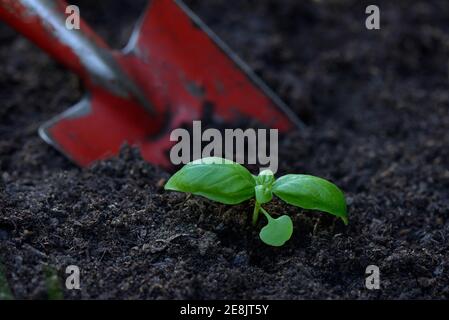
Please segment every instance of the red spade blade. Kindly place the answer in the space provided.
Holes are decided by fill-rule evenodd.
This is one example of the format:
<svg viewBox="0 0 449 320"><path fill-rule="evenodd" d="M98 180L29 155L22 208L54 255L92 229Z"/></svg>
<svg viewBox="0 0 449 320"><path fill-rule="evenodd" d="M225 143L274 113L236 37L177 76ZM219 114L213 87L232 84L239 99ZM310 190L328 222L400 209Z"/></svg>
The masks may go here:
<svg viewBox="0 0 449 320"><path fill-rule="evenodd" d="M116 81L98 81L86 64L85 59L71 47L65 49L80 62L72 66L56 51L43 45L44 40L34 35L35 42L61 60L82 76L89 93L81 102L42 126L40 133L45 140L55 146L79 165L86 166L97 160L115 155L124 143L137 146L146 160L152 163L169 167L168 153L170 148L175 142L170 141L170 134L173 129L191 125L192 120L203 120L205 113L212 114L212 120L230 125L244 122L259 123L261 127L277 128L282 132L301 127L302 123L288 107L196 16L181 1L163 0L153 0L135 30L127 47L121 52L112 52L104 46L99 46L102 53L99 58L108 57L104 60L113 60L113 69L118 71L117 82L124 83L129 95L123 95L109 89ZM80 32L93 33L84 24ZM31 38L27 30L20 30ZM49 0L34 0L43 3ZM1 4L11 0L0 0ZM42 21L35 22L43 25Z"/></svg>

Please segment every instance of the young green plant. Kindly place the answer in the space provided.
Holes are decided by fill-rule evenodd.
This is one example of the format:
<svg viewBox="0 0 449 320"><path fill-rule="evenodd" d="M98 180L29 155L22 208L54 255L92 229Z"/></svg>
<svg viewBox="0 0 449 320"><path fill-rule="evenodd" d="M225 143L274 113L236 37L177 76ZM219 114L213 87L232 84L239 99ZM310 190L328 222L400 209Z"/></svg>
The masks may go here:
<svg viewBox="0 0 449 320"><path fill-rule="evenodd" d="M171 177L165 186L165 190L170 190L195 194L225 204L234 205L255 197L255 203L252 220L254 225L258 222L260 211L266 217L268 224L261 229L259 236L264 243L273 246L282 246L291 236L293 232L293 224L290 216L284 215L274 218L261 206L271 201L274 194L278 197L289 204L306 209L319 210L339 217L347 225L348 219L346 204L343 192L337 186L326 180L314 176L298 174L289 174L276 179L272 171L268 170L261 171L257 177L253 175L241 165L226 159L215 157L210 157L197 160L189 163Z"/></svg>

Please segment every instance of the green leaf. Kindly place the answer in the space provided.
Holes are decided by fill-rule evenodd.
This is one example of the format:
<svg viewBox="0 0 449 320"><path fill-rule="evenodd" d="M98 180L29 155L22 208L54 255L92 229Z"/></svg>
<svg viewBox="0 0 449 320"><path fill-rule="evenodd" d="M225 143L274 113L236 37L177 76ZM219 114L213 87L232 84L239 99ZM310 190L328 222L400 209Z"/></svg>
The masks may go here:
<svg viewBox="0 0 449 320"><path fill-rule="evenodd" d="M324 179L308 175L300 175L290 174L281 177L273 184L273 193L286 202L292 205L307 209L318 210L332 214L341 218L345 224L348 224L348 218L346 204L343 192L335 185Z"/></svg>
<svg viewBox="0 0 449 320"><path fill-rule="evenodd" d="M266 215L268 219L268 224L262 228L259 234L261 240L265 243L272 246L282 246L285 242L291 238L293 231L293 225L292 221L290 217L286 215L281 216L275 219L272 218Z"/></svg>
<svg viewBox="0 0 449 320"><path fill-rule="evenodd" d="M256 200L258 203L263 204L271 201L272 199L272 194L271 187L269 187L262 185L257 185L255 188L255 192Z"/></svg>
<svg viewBox="0 0 449 320"><path fill-rule="evenodd" d="M238 204L253 197L255 192L254 188L256 184L253 177L249 171L241 165L229 160L216 157L208 157L210 158L199 159L186 165L169 179L165 186L165 190L171 190L191 193L202 196L215 201L226 204Z"/></svg>
<svg viewBox="0 0 449 320"><path fill-rule="evenodd" d="M274 178L274 174L271 170L267 169L262 171L261 171L257 177L255 178L257 183L257 184L262 185L270 186L274 183L275 179Z"/></svg>
<svg viewBox="0 0 449 320"><path fill-rule="evenodd" d="M254 177L254 179L256 182L257 186L255 187L255 191L256 201L261 204L267 203L268 202L272 200L272 186L275 180L274 175L272 171L267 169L260 172L258 176Z"/></svg>

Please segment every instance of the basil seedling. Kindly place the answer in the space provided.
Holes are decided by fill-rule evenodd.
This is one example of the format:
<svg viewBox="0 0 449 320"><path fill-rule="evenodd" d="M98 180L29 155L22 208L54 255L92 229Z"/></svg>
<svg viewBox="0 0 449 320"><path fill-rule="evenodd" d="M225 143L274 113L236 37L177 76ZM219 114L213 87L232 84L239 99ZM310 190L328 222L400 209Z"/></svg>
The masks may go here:
<svg viewBox="0 0 449 320"><path fill-rule="evenodd" d="M281 246L291 237L293 230L293 224L291 218L286 214L274 219L261 205L270 202L275 195L289 204L306 209L319 210L336 216L342 219L344 223L348 224L348 218L346 204L343 192L336 186L327 180L309 175L295 174L289 174L281 177L276 180L272 171L264 170L257 176L252 175L248 170L241 165L229 160L216 157L209 157L190 162L172 176L166 184L164 189L196 194L224 204L234 205L255 197L255 205L253 213L253 225L257 223L261 211L269 223L261 229L259 236L264 243L273 246Z"/></svg>

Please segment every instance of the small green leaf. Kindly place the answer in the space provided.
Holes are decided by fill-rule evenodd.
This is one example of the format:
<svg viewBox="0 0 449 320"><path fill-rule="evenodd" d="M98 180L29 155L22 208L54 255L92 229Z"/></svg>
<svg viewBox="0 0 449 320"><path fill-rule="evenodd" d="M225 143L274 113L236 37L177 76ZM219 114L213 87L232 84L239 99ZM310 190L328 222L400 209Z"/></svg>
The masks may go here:
<svg viewBox="0 0 449 320"><path fill-rule="evenodd" d="M263 204L268 202L272 200L272 186L274 182L275 181L273 172L271 170L267 169L260 172L258 176L254 177L255 180L257 185L255 188L255 192L256 200L258 203Z"/></svg>
<svg viewBox="0 0 449 320"><path fill-rule="evenodd" d="M263 204L271 201L272 199L272 194L271 187L267 187L263 185L257 185L255 188L255 192L256 200L258 203Z"/></svg>
<svg viewBox="0 0 449 320"><path fill-rule="evenodd" d="M256 176L256 180L257 184L270 186L274 183L275 179L274 178L274 174L271 170L267 169L262 171L261 171L257 177Z"/></svg>
<svg viewBox="0 0 449 320"><path fill-rule="evenodd" d="M291 219L288 215L284 215L275 219L266 217L268 218L268 224L262 228L259 234L261 240L265 243L272 246L282 246L285 242L291 238L293 231L293 224Z"/></svg>
<svg viewBox="0 0 449 320"><path fill-rule="evenodd" d="M165 190L171 190L191 193L202 196L215 201L226 204L238 204L253 197L255 192L254 188L256 184L254 178L248 170L239 164L229 160L216 157L208 157L210 158L199 159L186 165L169 179L165 186Z"/></svg>
<svg viewBox="0 0 449 320"><path fill-rule="evenodd" d="M306 209L318 210L332 214L341 218L346 225L348 222L348 218L346 204L343 192L335 185L324 179L308 175L300 175L290 174L281 177L273 184L273 193L286 202L293 205Z"/></svg>

